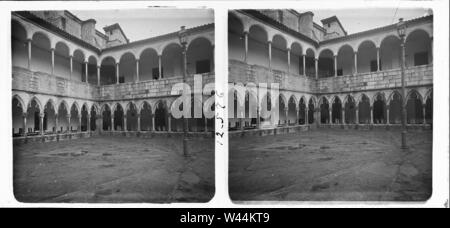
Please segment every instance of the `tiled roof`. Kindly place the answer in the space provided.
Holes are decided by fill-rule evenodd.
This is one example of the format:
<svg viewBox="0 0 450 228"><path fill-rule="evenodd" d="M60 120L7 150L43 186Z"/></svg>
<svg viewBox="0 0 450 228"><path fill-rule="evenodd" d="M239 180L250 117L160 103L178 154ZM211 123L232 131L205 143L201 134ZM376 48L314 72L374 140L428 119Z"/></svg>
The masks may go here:
<svg viewBox="0 0 450 228"><path fill-rule="evenodd" d="M49 22L33 14L28 11L14 11L13 13L23 18L44 28L54 32L59 35L83 47L94 51L99 54L100 53L100 49L89 43L63 30Z"/></svg>
<svg viewBox="0 0 450 228"><path fill-rule="evenodd" d="M376 28L352 34L345 36L332 39L324 41L321 41L320 44L326 44L335 42L339 42L345 40L353 38L360 36L372 34L390 30L395 29L396 29L397 24L392 24L385 26ZM429 16L425 16L405 21L406 24L409 25L429 20L433 20L433 15L427 15Z"/></svg>

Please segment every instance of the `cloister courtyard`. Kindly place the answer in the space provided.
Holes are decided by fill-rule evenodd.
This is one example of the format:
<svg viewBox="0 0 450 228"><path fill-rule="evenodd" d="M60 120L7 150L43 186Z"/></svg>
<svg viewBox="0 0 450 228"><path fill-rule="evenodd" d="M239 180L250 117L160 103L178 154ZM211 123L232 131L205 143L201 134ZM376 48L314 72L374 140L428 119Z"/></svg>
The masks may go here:
<svg viewBox="0 0 450 228"><path fill-rule="evenodd" d="M99 135L86 138L44 143L38 142L31 142L14 146L14 193L17 200L23 202L140 202L160 203L181 202L208 202L213 196L215 191L214 186L214 141L210 138L191 138L189 142L189 157L183 157L182 138L178 136L165 137L159 136L147 138Z"/></svg>
<svg viewBox="0 0 450 228"><path fill-rule="evenodd" d="M404 150L400 149L400 129L349 130L325 128L325 127L297 133L278 135L233 137L230 141L229 168L229 195L233 201L320 201L324 200L345 201L425 201L431 196L432 188L432 130L410 130L407 135L408 149Z"/></svg>

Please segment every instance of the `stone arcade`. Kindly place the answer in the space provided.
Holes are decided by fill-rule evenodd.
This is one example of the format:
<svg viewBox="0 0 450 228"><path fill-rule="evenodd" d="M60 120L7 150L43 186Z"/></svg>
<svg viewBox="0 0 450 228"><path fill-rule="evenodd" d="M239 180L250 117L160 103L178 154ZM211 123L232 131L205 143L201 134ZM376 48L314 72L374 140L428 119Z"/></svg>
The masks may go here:
<svg viewBox="0 0 450 228"><path fill-rule="evenodd" d="M398 35L396 23L353 34L348 34L336 16L321 20L322 26L313 22L313 12L300 13L294 10L238 10L229 12L228 24L229 60L229 105L234 110L230 114L229 129L244 133L258 131L252 129L264 129L270 133L295 131L318 126L353 128L391 127L400 126L401 120L401 55L402 45ZM431 15L405 21L407 28L404 45L406 67L405 71L407 124L409 128L430 128L432 123L433 50L433 16ZM278 101L271 105L270 92L260 94L249 89L239 92L232 86L237 83L259 85L259 83L278 83L280 87ZM262 119L260 111L264 105L279 109L279 116ZM256 118L251 118L251 113L257 113Z"/></svg>
<svg viewBox="0 0 450 228"><path fill-rule="evenodd" d="M104 34L96 29L94 19L83 21L68 11L23 11L12 13L12 96L13 130L14 141L39 140L48 141L91 136L89 135L102 133L131 135L135 134L144 135L183 131L183 121L172 117L170 111L171 104L178 97L170 94L172 85L183 81L183 70L188 74L187 84L193 85L193 74L202 75L203 84L214 82L214 24L208 24L184 30L189 35L185 50L179 40L179 31L138 41L130 42L118 23L103 28ZM188 119L189 132L203 134L214 130L214 120L204 118ZM192 108L204 105L193 98ZM187 70L182 62L185 57L187 61Z"/></svg>

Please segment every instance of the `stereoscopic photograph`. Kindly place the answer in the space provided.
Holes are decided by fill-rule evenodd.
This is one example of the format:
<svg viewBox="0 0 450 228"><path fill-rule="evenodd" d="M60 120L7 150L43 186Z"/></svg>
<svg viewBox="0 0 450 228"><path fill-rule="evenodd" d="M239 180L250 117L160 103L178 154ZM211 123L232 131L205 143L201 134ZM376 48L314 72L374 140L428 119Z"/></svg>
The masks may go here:
<svg viewBox="0 0 450 228"><path fill-rule="evenodd" d="M215 193L214 180L214 11L209 9L131 9L83 11L70 10L12 11L11 16L12 103L13 178L14 196L20 202L33 203L37 202L118 203L136 202L141 203L208 202Z"/></svg>
<svg viewBox="0 0 450 228"><path fill-rule="evenodd" d="M432 194L433 63L433 13L431 9L417 8L375 8L345 9L331 10L298 9L234 10L228 12L228 28L229 86L228 90L229 144L229 194L233 202L252 201L426 201Z"/></svg>

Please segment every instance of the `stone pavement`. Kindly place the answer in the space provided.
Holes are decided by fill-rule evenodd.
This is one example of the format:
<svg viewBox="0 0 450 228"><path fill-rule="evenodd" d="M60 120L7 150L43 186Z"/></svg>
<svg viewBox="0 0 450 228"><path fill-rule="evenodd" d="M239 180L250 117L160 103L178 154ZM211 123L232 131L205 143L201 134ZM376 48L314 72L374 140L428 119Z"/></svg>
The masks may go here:
<svg viewBox="0 0 450 228"><path fill-rule="evenodd" d="M215 191L214 186L214 139L193 139L189 142L191 155L188 159L182 156L181 138L172 137L168 138L159 137L147 138L103 136L66 141L42 143L31 143L14 146L14 193L17 200L23 202L146 202L159 203L182 202L208 202L213 196Z"/></svg>
<svg viewBox="0 0 450 228"><path fill-rule="evenodd" d="M400 150L400 131L396 130L387 131L381 129L365 130L317 129L298 133L270 136L234 138L230 141L229 193L232 200L238 201L259 200L281 201L336 200L367 201L423 201L430 197L432 184L431 177L432 131L411 131L407 134L409 149L405 151Z"/></svg>

